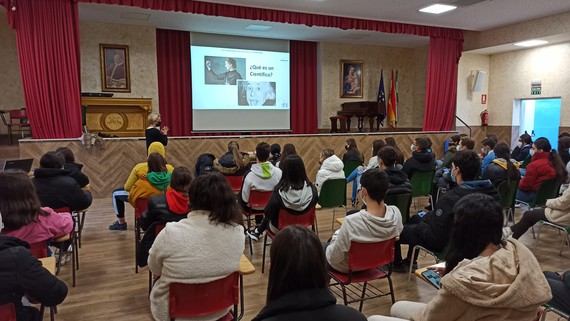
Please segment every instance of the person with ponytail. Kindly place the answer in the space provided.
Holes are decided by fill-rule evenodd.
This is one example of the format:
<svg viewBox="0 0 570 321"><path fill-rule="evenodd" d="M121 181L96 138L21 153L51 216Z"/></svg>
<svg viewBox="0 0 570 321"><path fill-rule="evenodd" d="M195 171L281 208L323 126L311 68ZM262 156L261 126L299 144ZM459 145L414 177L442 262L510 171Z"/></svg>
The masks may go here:
<svg viewBox="0 0 570 321"><path fill-rule="evenodd" d="M244 174L249 168L251 160L249 154L240 152L240 148L239 144L235 141L230 141L228 144L228 152L227 152L217 160L214 160L214 169L224 175L229 176L240 176Z"/></svg>
<svg viewBox="0 0 570 321"><path fill-rule="evenodd" d="M509 146L505 143L499 143L495 145L493 150L496 158L488 165L487 169L484 173L482 178L487 179L491 181L496 188L505 181L517 181L521 179L521 175L518 169L518 163L509 160L510 152Z"/></svg>
<svg viewBox="0 0 570 321"><path fill-rule="evenodd" d="M450 237L449 249L445 261L446 265L444 269L436 269L436 273L441 274L440 289L432 300L426 304L417 302L399 301L392 306L391 315L397 318L388 318L380 316L371 316L368 321L387 321L406 320L423 321L456 320L501 320L505 321L534 320L541 306L552 299L550 287L533 253L523 244L512 238L502 239L503 214L500 204L490 196L479 193L474 193L460 199L453 208L455 214Z"/></svg>
<svg viewBox="0 0 570 321"><path fill-rule="evenodd" d="M526 173L520 182L518 188L516 195L516 200L528 203L533 201L536 197L536 194L543 182L550 179L556 178L565 183L567 179L567 174L565 167L556 150L553 150L548 139L544 137L540 137L533 143L529 153L532 157L531 161L526 168Z"/></svg>

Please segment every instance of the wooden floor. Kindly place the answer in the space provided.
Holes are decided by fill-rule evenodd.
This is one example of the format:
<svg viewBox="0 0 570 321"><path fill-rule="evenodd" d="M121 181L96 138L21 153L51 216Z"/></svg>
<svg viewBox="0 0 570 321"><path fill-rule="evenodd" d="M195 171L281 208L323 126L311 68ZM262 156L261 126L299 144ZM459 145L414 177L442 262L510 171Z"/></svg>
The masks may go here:
<svg viewBox="0 0 570 321"><path fill-rule="evenodd" d="M152 320L149 308L148 293L148 270L144 268L136 275L134 269L134 249L133 210L129 207L126 215L129 226L128 231L109 231L107 226L115 220L111 199L96 199L87 214L83 238L83 244L80 250L80 269L77 274L77 287L71 288L71 276L69 264L63 267L59 277L70 286L69 294L64 303L59 306L56 319L60 321L101 320ZM555 232L544 229L538 249L529 230L520 240L532 249L541 264L542 269L556 271L567 270L570 265L570 249L566 248L562 256L557 255L561 239ZM244 276L246 309L244 320L250 320L264 307L268 274L261 274L262 241L255 245L252 261L257 270L253 275ZM427 302L436 294L436 290L414 277L407 288L406 283L406 274L393 274L396 300L409 300ZM365 301L363 312L366 316L377 314L387 315L391 304L389 297ZM331 228L332 210L318 210L319 233L322 241L327 240L332 233ZM433 264L431 257L420 257L419 266ZM387 288L386 281L380 281L379 286ZM557 320L551 316L548 320ZM517 210L519 218L522 213ZM45 320L50 320L46 315Z"/></svg>

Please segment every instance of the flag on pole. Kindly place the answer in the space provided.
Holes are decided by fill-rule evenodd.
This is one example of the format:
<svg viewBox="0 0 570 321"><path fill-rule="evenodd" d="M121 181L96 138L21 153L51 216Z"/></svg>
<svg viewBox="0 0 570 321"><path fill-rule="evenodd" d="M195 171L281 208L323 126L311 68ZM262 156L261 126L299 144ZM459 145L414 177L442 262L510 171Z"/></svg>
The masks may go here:
<svg viewBox="0 0 570 321"><path fill-rule="evenodd" d="M395 82L396 98L396 102L398 106L399 104L399 95L398 78L398 70L396 70ZM398 111L397 108L395 113L396 115L396 122L397 124L398 115Z"/></svg>
<svg viewBox="0 0 570 321"><path fill-rule="evenodd" d="M381 109L386 110L386 99L383 76L383 70L381 70L381 75L379 85L377 102L384 108Z"/></svg>
<svg viewBox="0 0 570 321"><path fill-rule="evenodd" d="M394 71L392 71L392 74L388 105L387 110L387 120L390 125L392 128L396 128L397 118L396 114L397 110L397 93L395 87Z"/></svg>

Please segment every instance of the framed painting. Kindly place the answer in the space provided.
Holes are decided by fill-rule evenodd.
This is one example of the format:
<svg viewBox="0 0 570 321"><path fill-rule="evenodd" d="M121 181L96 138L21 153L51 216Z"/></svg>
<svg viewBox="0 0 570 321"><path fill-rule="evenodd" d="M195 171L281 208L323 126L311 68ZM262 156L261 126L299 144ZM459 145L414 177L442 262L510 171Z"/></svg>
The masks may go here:
<svg viewBox="0 0 570 321"><path fill-rule="evenodd" d="M129 60L129 49L127 45L118 45L100 44L100 60L101 66L102 88L102 92L131 92Z"/></svg>
<svg viewBox="0 0 570 321"><path fill-rule="evenodd" d="M340 98L363 98L363 84L362 80L363 74L363 61L345 60L341 60L340 69Z"/></svg>

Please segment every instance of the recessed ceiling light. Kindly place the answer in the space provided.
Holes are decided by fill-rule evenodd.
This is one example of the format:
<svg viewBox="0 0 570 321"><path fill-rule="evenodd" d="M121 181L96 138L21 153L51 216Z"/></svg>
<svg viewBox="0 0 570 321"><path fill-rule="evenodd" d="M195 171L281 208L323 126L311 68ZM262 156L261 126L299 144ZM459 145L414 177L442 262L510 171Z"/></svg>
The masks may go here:
<svg viewBox="0 0 570 321"><path fill-rule="evenodd" d="M249 30L260 31L267 31L273 28L271 26L263 25L250 25L245 28L245 29Z"/></svg>
<svg viewBox="0 0 570 321"><path fill-rule="evenodd" d="M457 8L456 6L440 4L436 4L423 8L419 10L421 12L435 14L439 14L453 10Z"/></svg>
<svg viewBox="0 0 570 321"><path fill-rule="evenodd" d="M538 40L535 39L531 40L514 43L515 46L526 47L531 47L541 45L548 43L548 41L544 40Z"/></svg>

